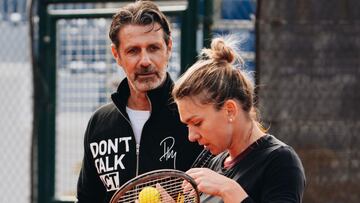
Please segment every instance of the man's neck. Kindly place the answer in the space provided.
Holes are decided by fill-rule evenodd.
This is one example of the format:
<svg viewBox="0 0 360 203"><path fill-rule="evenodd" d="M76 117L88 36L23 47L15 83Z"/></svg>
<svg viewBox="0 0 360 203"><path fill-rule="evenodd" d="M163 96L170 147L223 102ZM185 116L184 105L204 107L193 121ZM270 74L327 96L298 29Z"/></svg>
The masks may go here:
<svg viewBox="0 0 360 203"><path fill-rule="evenodd" d="M146 93L137 93L137 94L132 92L129 97L128 99L127 106L132 109L135 110L149 110L151 109L151 105Z"/></svg>

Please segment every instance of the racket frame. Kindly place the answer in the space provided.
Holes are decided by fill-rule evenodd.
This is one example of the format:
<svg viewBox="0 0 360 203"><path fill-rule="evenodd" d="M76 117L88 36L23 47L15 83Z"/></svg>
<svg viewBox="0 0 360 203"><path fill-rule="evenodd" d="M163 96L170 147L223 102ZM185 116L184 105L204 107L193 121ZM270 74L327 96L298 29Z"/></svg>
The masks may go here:
<svg viewBox="0 0 360 203"><path fill-rule="evenodd" d="M200 197L199 192L197 188L197 185L193 178L182 171L174 169L160 169L156 170L150 171L135 177L131 179L121 186L113 195L110 201L110 203L118 203L118 202L123 195L128 191L132 189L137 187L138 184L149 182L147 181L152 181L155 179L167 177L176 177L181 178L185 180L191 184L194 189L194 193L195 199L198 201L194 203L199 203L200 201Z"/></svg>

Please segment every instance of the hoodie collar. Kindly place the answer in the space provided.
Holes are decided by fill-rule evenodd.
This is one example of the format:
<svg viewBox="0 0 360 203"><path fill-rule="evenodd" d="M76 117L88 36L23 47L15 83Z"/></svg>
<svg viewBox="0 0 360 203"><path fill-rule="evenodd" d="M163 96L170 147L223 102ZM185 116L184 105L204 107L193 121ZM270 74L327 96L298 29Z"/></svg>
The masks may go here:
<svg viewBox="0 0 360 203"><path fill-rule="evenodd" d="M154 112L164 107L164 105L168 104L172 102L173 102L171 95L171 91L173 87L173 82L169 74L170 73L167 73L166 78L163 84L156 88L147 92L147 95L151 102L151 106L152 112ZM128 80L126 77L119 85L117 91L111 95L111 97L114 103L120 111L125 112L125 107L126 109L128 99L130 95L130 91L129 87Z"/></svg>

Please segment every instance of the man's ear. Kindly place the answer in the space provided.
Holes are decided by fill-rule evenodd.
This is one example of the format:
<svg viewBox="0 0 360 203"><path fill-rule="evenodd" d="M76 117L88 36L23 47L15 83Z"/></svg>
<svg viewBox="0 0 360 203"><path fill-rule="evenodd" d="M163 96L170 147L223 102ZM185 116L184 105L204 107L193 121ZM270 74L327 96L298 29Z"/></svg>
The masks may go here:
<svg viewBox="0 0 360 203"><path fill-rule="evenodd" d="M169 40L169 41L167 45L167 49L168 59L170 59L171 58L172 48L173 43L172 38L170 35Z"/></svg>
<svg viewBox="0 0 360 203"><path fill-rule="evenodd" d="M224 104L224 107L228 117L230 118L228 119L233 119L237 116L238 112L238 106L236 101L232 99L227 100Z"/></svg>
<svg viewBox="0 0 360 203"><path fill-rule="evenodd" d="M111 44L111 51L114 58L119 65L120 65L120 57L116 47L115 44Z"/></svg>

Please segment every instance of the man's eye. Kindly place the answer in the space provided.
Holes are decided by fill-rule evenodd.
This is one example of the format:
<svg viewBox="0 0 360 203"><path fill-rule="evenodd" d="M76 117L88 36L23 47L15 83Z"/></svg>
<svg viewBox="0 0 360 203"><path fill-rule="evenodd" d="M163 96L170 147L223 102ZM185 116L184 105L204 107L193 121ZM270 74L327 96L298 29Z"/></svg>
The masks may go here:
<svg viewBox="0 0 360 203"><path fill-rule="evenodd" d="M135 54L136 53L136 49L130 49L126 52L129 54Z"/></svg>
<svg viewBox="0 0 360 203"><path fill-rule="evenodd" d="M151 46L150 49L150 51L155 51L159 50L159 47L155 46Z"/></svg>

